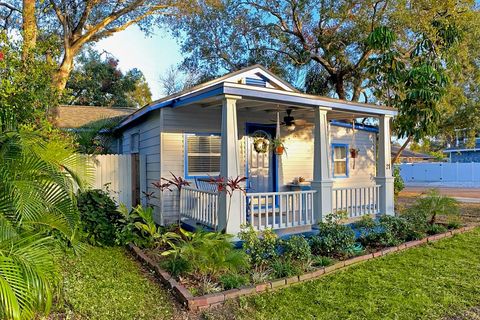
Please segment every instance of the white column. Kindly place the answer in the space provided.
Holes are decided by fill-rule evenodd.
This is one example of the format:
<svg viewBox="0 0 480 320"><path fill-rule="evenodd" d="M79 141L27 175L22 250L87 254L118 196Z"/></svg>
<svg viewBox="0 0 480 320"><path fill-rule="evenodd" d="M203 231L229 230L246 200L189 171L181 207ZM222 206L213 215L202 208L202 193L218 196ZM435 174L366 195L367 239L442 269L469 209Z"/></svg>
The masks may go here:
<svg viewBox="0 0 480 320"><path fill-rule="evenodd" d="M391 144L390 123L392 116L384 115L379 118L378 152L377 169L377 175L375 179L377 184L380 185L379 205L380 213L383 214L394 215L394 179L392 174L391 153Z"/></svg>
<svg viewBox="0 0 480 320"><path fill-rule="evenodd" d="M240 160L238 135L236 101L242 97L225 95L222 104L221 146L220 176L226 179L231 178L235 178L240 175ZM242 200L243 196L240 191L234 191L231 198L226 192L220 192L219 198L218 219L218 230L221 231L225 230L228 233L236 235L240 230L241 218L241 214L245 214L242 210Z"/></svg>
<svg viewBox="0 0 480 320"><path fill-rule="evenodd" d="M327 112L331 109L320 107L316 107L314 113L315 120L314 133L314 174L312 184L311 182L312 189L317 191L315 196L314 209L315 218L317 222L321 221L326 215L332 212L332 188L333 182L331 176L330 164L328 159L330 154L329 149L330 140L329 137L329 124L327 118Z"/></svg>

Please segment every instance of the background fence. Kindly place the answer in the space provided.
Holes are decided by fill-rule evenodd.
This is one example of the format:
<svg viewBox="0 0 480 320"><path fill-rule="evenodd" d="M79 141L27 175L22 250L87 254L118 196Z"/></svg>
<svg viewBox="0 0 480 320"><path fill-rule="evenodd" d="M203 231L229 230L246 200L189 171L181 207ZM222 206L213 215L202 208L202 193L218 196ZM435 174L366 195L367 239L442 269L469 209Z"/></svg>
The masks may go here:
<svg viewBox="0 0 480 320"><path fill-rule="evenodd" d="M92 161L95 173L93 179L92 187L98 189L102 189L109 192L110 195L118 204L123 203L129 208L139 203L141 198L140 190L146 190L145 186L142 185L146 183L146 172L145 168L146 164L145 157L137 154L109 154L105 155L97 155L92 157Z"/></svg>
<svg viewBox="0 0 480 320"><path fill-rule="evenodd" d="M402 177L406 183L424 183L437 184L440 186L452 186L466 184L464 185L480 186L480 163L415 163L411 164L400 164L400 172Z"/></svg>

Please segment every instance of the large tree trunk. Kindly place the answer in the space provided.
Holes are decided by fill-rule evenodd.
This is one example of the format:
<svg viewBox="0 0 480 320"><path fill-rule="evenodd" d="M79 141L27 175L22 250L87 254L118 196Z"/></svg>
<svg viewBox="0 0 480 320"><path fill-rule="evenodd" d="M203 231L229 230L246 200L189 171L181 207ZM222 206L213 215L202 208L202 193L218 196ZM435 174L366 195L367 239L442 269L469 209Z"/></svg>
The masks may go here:
<svg viewBox="0 0 480 320"><path fill-rule="evenodd" d="M23 23L22 27L23 31L23 43L22 56L23 60L27 60L28 56L32 49L36 46L37 34L37 29L35 11L35 0L23 0L23 7L22 11Z"/></svg>
<svg viewBox="0 0 480 320"><path fill-rule="evenodd" d="M392 164L396 163L396 162L401 155L401 154L403 151L407 146L410 142L412 138L412 136L408 136L405 142L404 143L400 148L397 153L393 158L392 160Z"/></svg>
<svg viewBox="0 0 480 320"><path fill-rule="evenodd" d="M75 50L70 47L65 46L63 58L61 63L53 79L53 83L54 87L60 91L60 92L64 90L66 86L66 84L73 69L73 65L74 59L76 53Z"/></svg>

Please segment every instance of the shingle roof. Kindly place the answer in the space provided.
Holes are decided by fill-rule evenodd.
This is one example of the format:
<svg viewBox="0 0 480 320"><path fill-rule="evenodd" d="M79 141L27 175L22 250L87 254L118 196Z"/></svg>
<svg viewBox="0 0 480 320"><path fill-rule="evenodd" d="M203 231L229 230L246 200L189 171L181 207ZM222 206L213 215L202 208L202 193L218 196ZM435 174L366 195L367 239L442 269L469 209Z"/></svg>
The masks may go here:
<svg viewBox="0 0 480 320"><path fill-rule="evenodd" d="M409 158L428 159L433 159L434 157L430 155L422 153L412 151L408 149L404 149L400 157L403 158ZM393 145L391 147L391 151L392 155L397 153L400 148L399 146Z"/></svg>
<svg viewBox="0 0 480 320"><path fill-rule="evenodd" d="M59 105L52 113L53 122L60 128L67 129L79 128L100 120L117 118L122 119L133 113L137 109L125 108L117 108L94 106L85 106L63 105Z"/></svg>

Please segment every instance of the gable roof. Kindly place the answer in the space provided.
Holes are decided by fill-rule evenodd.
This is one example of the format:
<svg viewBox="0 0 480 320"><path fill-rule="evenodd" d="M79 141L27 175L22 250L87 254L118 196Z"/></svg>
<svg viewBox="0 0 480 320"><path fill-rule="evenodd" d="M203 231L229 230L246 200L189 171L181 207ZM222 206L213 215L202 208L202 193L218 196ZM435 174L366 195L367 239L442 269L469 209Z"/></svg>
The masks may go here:
<svg viewBox="0 0 480 320"><path fill-rule="evenodd" d="M409 149L404 149L401 154L400 157L401 158L408 158L427 159L433 159L436 158L432 156L427 154L416 152L413 151ZM401 146L393 145L391 147L391 153L392 155L396 155L398 152Z"/></svg>
<svg viewBox="0 0 480 320"><path fill-rule="evenodd" d="M52 117L54 124L58 127L64 129L74 129L87 126L101 120L118 118L119 121L124 118L132 114L137 109L125 108L116 108L96 106L60 105L53 110Z"/></svg>
<svg viewBox="0 0 480 320"><path fill-rule="evenodd" d="M270 101L307 106L321 106L333 108L350 112L363 112L367 114L378 115L385 114L394 116L398 113L395 108L355 102L312 95L300 92L287 82L274 74L264 67L257 64L228 74L223 76L171 95L164 97L153 102L138 110L120 123L115 130L117 130L127 125L154 110L166 107L177 107L199 102L203 99L211 98L215 96L226 95L236 95L244 97L248 99ZM255 85L257 81L263 81L263 86ZM248 81L250 79L254 81Z"/></svg>

